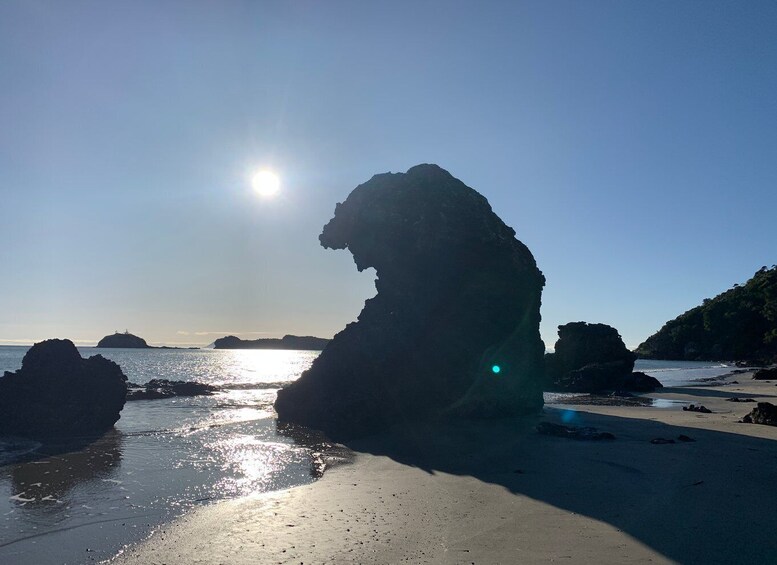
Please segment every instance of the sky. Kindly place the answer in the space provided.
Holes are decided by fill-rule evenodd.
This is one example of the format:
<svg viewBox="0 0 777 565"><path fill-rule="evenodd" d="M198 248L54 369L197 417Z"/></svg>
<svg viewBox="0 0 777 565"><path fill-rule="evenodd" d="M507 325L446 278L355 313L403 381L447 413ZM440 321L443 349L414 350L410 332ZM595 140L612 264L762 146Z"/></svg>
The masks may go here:
<svg viewBox="0 0 777 565"><path fill-rule="evenodd" d="M436 163L481 193L531 250L547 280L543 297L541 335L551 349L558 325L579 320L612 324L629 346L634 347L675 316L777 262L777 6L774 2L660 1L327 1L240 2L3 0L0 9L0 344L26 344L58 336L86 345L125 328L156 345L205 345L226 334L252 338L297 334L330 337L357 317L365 299L375 294L373 270L358 273L348 252L321 249L316 236L351 190L378 172L402 172L419 163ZM277 171L282 185L275 198L261 198L251 189L250 174L263 167Z"/></svg>

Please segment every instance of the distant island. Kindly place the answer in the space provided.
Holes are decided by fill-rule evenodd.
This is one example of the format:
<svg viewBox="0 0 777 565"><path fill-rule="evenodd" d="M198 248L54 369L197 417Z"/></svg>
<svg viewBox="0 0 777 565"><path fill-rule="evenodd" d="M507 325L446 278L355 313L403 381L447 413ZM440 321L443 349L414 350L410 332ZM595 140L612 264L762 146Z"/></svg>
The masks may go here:
<svg viewBox="0 0 777 565"><path fill-rule="evenodd" d="M713 298L704 300L703 304L688 311L668 322L656 333L650 337L635 350L639 358L654 359L697 360L703 361L740 360L763 364L777 361L777 265L770 269L764 266L749 280L743 285L737 285Z"/></svg>
<svg viewBox="0 0 777 565"><path fill-rule="evenodd" d="M117 332L112 335L104 336L98 343L96 347L101 348L151 348L144 339L126 331L122 333Z"/></svg>
<svg viewBox="0 0 777 565"><path fill-rule="evenodd" d="M157 347L148 345L146 341L142 338L132 334L127 331L121 333L117 331L114 334L103 337L96 345L97 348L123 348L146 349L199 349L199 347L190 347L184 348L180 347L164 346Z"/></svg>
<svg viewBox="0 0 777 565"><path fill-rule="evenodd" d="M294 350L323 350L330 340L311 336L302 336L286 335L281 338L266 338L251 340L243 340L235 336L228 336L214 340L214 349L271 349Z"/></svg>

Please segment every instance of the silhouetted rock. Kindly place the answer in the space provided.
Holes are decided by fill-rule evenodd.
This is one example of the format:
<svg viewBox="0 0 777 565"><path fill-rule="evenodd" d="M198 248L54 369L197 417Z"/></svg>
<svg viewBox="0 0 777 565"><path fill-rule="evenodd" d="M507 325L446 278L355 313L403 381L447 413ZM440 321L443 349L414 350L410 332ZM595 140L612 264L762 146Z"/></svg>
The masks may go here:
<svg viewBox="0 0 777 565"><path fill-rule="evenodd" d="M106 336L99 341L97 345L98 348L148 348L150 347L145 340L128 332L122 333L115 332L115 334Z"/></svg>
<svg viewBox="0 0 777 565"><path fill-rule="evenodd" d="M127 390L127 400L147 400L168 398L178 396L209 396L220 390L217 386L191 381L172 381L165 379L153 379L140 388L132 388Z"/></svg>
<svg viewBox="0 0 777 565"><path fill-rule="evenodd" d="M738 403L746 403L755 402L755 399L751 398L732 397L734 398L727 398L726 401Z"/></svg>
<svg viewBox="0 0 777 565"><path fill-rule="evenodd" d="M770 269L765 266L743 285L737 285L713 298L704 300L702 304L669 321L635 350L640 358L690 360L746 360L748 365L777 362L777 269L776 265Z"/></svg>
<svg viewBox="0 0 777 565"><path fill-rule="evenodd" d="M550 390L568 392L597 392L607 390L624 390L640 392L651 391L662 386L658 380L640 372L632 373L635 360L635 355L627 349L616 329L604 324L591 324L584 322L573 322L558 327L559 340L555 343L555 352L545 355L546 386Z"/></svg>
<svg viewBox="0 0 777 565"><path fill-rule="evenodd" d="M754 373L752 378L758 380L770 380L777 379L777 367L768 368L760 369Z"/></svg>
<svg viewBox="0 0 777 565"><path fill-rule="evenodd" d="M623 387L628 390L636 392L649 392L663 387L663 385L655 378L642 372L637 372L635 371L623 377L623 380L620 381Z"/></svg>
<svg viewBox="0 0 777 565"><path fill-rule="evenodd" d="M747 415L743 417L742 422L749 423L777 426L777 406L767 402L759 402L756 407Z"/></svg>
<svg viewBox="0 0 777 565"><path fill-rule="evenodd" d="M336 205L334 218L325 226L319 240L324 248L349 249L359 270L375 267L377 296L368 300L357 321L339 332L299 380L280 390L275 405L280 419L323 430L334 438L343 439L381 430L399 422L449 415L480 417L512 416L535 412L542 406L542 358L544 347L539 335L539 311L544 278L528 248L514 237L515 233L496 216L485 198L436 165L419 165L402 174L380 174L353 190L344 203Z"/></svg>
<svg viewBox="0 0 777 565"><path fill-rule="evenodd" d="M541 422L536 429L540 434L579 440L610 440L615 439L614 434L607 432L599 432L595 427L582 427L566 426L558 424L546 422Z"/></svg>
<svg viewBox="0 0 777 565"><path fill-rule="evenodd" d="M223 338L216 339L214 343L214 349L269 349L292 350L312 350L319 351L324 349L330 340L311 336L304 336L286 335L282 338L265 338L253 340L243 340L235 336L227 336Z"/></svg>
<svg viewBox="0 0 777 565"><path fill-rule="evenodd" d="M41 438L52 436L87 435L100 433L111 428L118 419L125 402L126 388L126 377L117 364L98 355L83 360L72 341L52 339L34 345L24 356L21 369L13 373L7 372L0 380L0 435L17 435L26 437Z"/></svg>

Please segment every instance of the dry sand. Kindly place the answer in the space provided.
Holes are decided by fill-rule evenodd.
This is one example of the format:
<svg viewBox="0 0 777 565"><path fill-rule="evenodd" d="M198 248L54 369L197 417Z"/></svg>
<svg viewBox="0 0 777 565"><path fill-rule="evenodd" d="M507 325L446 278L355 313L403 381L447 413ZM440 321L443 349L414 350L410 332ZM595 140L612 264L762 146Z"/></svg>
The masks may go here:
<svg viewBox="0 0 777 565"><path fill-rule="evenodd" d="M737 423L755 404L729 402L724 399L739 395L777 403L775 383L752 381L749 374L734 376L742 384L666 389L648 396L705 405L712 415L681 411L682 403L669 408L574 405L547 405L542 416L529 422L504 421L456 426L427 426L414 431L411 441L385 436L348 445L356 452L353 463L330 469L320 481L296 489L206 506L156 532L148 541L126 550L117 560L118 564L395 563L666 563L777 563L777 427ZM539 420L593 426L617 435L612 441L580 441L540 435L533 428ZM683 433L695 442L656 445L649 441L655 438L675 439Z"/></svg>

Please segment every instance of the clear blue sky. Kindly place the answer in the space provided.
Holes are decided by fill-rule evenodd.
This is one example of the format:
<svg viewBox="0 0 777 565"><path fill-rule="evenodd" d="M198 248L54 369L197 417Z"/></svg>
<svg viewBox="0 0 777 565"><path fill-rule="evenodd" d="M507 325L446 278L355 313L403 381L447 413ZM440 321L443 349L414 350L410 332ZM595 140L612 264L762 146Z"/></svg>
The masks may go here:
<svg viewBox="0 0 777 565"><path fill-rule="evenodd" d="M580 320L612 324L633 347L676 315L777 261L777 3L698 1L374 2L2 1L0 13L0 343L30 342L56 336L87 344L125 327L154 343L205 344L228 332L252 338L290 333L331 336L359 313L364 299L374 294L373 272L357 273L349 253L327 251L318 246L319 231L351 189L378 172L403 171L421 162L437 163L483 194L532 251L548 282L543 297L543 340L552 348L557 324ZM246 176L259 165L273 167L282 177L281 193L264 201L253 193Z"/></svg>

